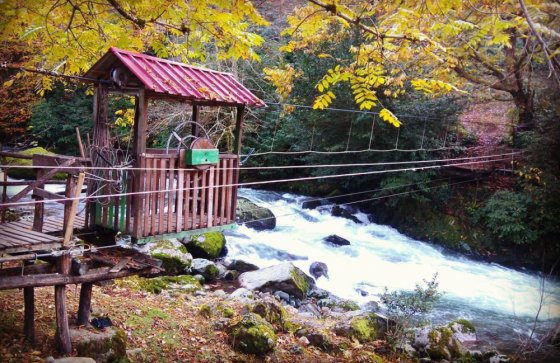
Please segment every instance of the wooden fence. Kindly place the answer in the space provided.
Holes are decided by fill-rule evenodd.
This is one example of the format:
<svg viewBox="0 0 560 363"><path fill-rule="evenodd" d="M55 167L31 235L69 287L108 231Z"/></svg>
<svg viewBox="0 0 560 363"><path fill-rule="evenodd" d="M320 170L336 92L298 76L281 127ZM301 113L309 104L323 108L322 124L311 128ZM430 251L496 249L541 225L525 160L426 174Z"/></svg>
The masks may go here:
<svg viewBox="0 0 560 363"><path fill-rule="evenodd" d="M122 193L141 193L122 197L99 198L96 202L95 224L128 233L137 239L168 234L176 234L184 231L228 225L235 221L237 191L238 173L238 156L230 154L220 154L219 163L204 170L194 170L184 162L185 151L167 154L165 150L149 149L147 153L141 155L139 164L142 170L125 171L117 178L121 180L120 189ZM100 194L115 194L115 188L106 185Z"/></svg>

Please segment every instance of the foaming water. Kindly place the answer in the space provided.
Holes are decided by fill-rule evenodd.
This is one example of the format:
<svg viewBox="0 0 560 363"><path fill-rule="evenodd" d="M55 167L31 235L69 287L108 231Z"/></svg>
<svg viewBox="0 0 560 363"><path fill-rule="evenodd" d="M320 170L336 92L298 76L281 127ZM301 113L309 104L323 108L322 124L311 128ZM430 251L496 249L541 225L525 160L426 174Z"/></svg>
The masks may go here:
<svg viewBox="0 0 560 363"><path fill-rule="evenodd" d="M413 290L416 284L432 278L436 272L440 290L444 294L432 317L435 322L444 322L461 316L480 323L481 333L491 339L495 335L499 334L502 340L517 339L528 329L540 306L542 278L536 275L448 254L440 248L407 237L391 227L369 223L358 224L347 219L331 216L329 207L312 210L301 209L301 203L307 198L302 196L247 189L240 189L239 194L272 211L278 220L275 230L259 232L242 226L228 236L228 258L240 258L264 267L289 260L306 272L313 261L321 261L328 264L330 279L320 278L317 285L341 297L352 299L360 303L376 300L385 287L391 290ZM560 318L560 284L546 280L544 286L544 301L539 317L547 325ZM322 242L323 238L333 233L352 242L350 246L336 247ZM367 221L367 216L358 213L356 217L362 221Z"/></svg>

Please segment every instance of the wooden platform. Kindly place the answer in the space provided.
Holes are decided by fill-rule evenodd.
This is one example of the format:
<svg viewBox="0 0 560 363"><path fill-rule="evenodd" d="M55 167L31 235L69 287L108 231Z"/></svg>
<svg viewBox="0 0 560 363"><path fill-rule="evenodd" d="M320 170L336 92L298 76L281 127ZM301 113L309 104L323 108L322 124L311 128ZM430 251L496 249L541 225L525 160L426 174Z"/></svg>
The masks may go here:
<svg viewBox="0 0 560 363"><path fill-rule="evenodd" d="M43 233L32 231L33 220L12 222L0 224L0 253L8 253L6 254L56 249L62 246L61 237L51 235L62 233L63 227L63 223L62 218L50 217L43 220ZM84 215L76 216L74 225L76 229L83 229L85 222Z"/></svg>

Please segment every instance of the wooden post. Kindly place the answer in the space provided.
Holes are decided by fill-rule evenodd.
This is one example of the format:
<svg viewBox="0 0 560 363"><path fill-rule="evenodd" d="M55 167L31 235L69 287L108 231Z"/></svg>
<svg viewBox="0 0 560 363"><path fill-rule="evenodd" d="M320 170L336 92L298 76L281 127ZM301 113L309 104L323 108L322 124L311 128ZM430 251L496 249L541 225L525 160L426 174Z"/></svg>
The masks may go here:
<svg viewBox="0 0 560 363"><path fill-rule="evenodd" d="M24 334L26 339L29 344L34 344L35 340L35 336L34 321L35 317L34 298L34 287L25 287L24 290ZM32 265L35 263L31 261L26 261L23 265Z"/></svg>
<svg viewBox="0 0 560 363"><path fill-rule="evenodd" d="M63 240L62 245L65 246L69 243L71 238L72 238L74 221L79 203L79 199L73 199L71 203L68 215L66 213L66 205L65 208L65 223L64 236ZM79 197L81 192L85 177L85 175L83 172L78 175L78 179L75 185L71 181L72 188L74 192L70 195L73 197Z"/></svg>
<svg viewBox="0 0 560 363"><path fill-rule="evenodd" d="M245 106L243 105L237 107L236 118L235 138L234 145L234 153L238 155L238 158L241 150L242 140L242 131L244 115Z"/></svg>
<svg viewBox="0 0 560 363"><path fill-rule="evenodd" d="M43 197L35 196L35 200L39 202L35 204L34 218L33 221L33 230L38 232L42 232L44 215L44 203L40 202L45 199ZM36 177L37 179L41 179L43 177L44 171L43 169L38 169Z"/></svg>
<svg viewBox="0 0 560 363"><path fill-rule="evenodd" d="M77 317L77 325L85 325L88 323L90 315L91 307L92 290L93 284L91 283L84 283L81 285L79 305Z"/></svg>
<svg viewBox="0 0 560 363"><path fill-rule="evenodd" d="M133 171L133 187L131 192L139 192L144 191L144 181L145 171L141 169L144 164L142 160L146 151L147 109L148 101L144 89L140 89L135 100L135 111L133 152L135 159L134 167L137 169ZM135 239L141 237L144 213L149 212L142 209L143 202L146 196L142 194L132 195L131 203L133 211L127 211L127 213L133 213L134 217L132 228L132 235Z"/></svg>
<svg viewBox="0 0 560 363"><path fill-rule="evenodd" d="M197 123L198 123L199 117L199 106L193 103L192 106L192 116L191 120ZM200 130L198 130L198 125L194 124L192 124L192 129L191 127L192 135L198 138Z"/></svg>
<svg viewBox="0 0 560 363"><path fill-rule="evenodd" d="M55 285L55 299L56 321L56 339L58 350L63 354L67 354L71 353L71 340L69 330L68 316L66 300L66 285ZM57 265L58 274L66 275L69 273L71 264L71 259L70 255L65 253L58 258Z"/></svg>

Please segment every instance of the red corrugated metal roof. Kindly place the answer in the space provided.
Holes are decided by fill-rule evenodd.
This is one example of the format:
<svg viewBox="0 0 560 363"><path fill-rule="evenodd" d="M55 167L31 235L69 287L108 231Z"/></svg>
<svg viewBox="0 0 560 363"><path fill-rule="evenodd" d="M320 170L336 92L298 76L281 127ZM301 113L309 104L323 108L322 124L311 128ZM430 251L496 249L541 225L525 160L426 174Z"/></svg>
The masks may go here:
<svg viewBox="0 0 560 363"><path fill-rule="evenodd" d="M167 96L174 96L188 99L197 102L213 102L223 104L239 105L243 104L254 107L264 107L264 102L254 95L229 73L221 72L189 65L112 47L86 74L87 77L94 77L102 71L111 71L107 68L115 66L110 58L115 57L142 82L146 90L152 93Z"/></svg>

